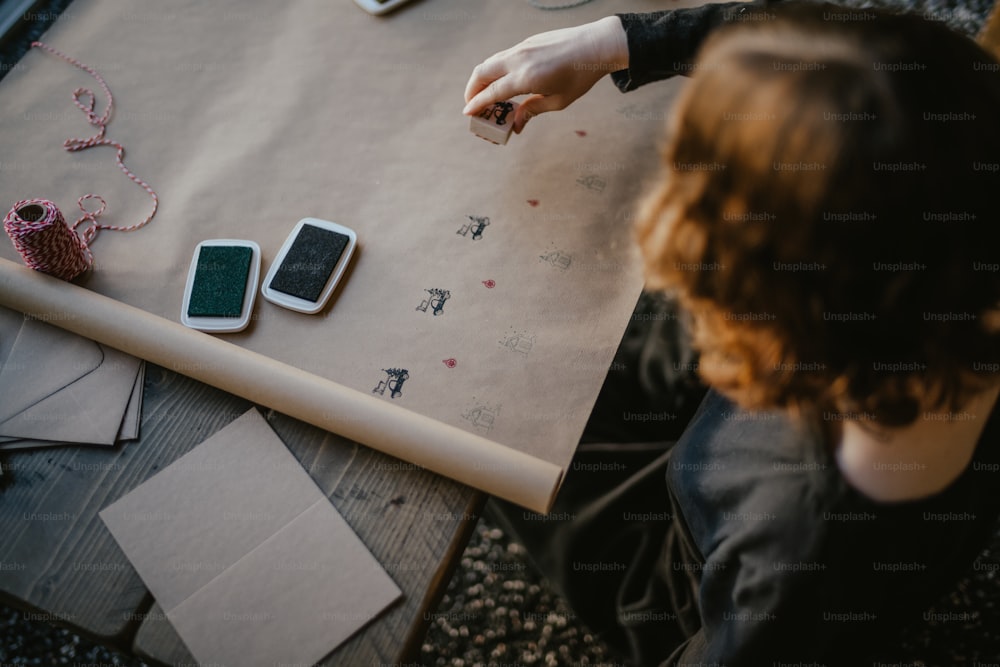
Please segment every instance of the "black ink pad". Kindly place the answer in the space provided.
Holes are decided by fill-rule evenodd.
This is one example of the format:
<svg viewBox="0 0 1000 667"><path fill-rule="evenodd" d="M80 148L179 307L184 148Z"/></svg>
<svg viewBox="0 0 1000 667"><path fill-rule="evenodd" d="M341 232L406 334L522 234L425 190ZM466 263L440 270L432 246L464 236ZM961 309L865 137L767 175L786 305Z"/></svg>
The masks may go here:
<svg viewBox="0 0 1000 667"><path fill-rule="evenodd" d="M265 278L262 293L270 301L301 312L316 313L324 307L349 262L356 243L356 235L352 230L332 222L307 217L299 222L288 237Z"/></svg>

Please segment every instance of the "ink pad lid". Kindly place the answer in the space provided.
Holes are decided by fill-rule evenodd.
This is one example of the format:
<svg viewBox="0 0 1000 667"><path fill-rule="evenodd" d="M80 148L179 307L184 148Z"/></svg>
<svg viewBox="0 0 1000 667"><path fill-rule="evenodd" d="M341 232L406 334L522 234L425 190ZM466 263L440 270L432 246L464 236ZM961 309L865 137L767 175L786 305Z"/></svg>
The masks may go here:
<svg viewBox="0 0 1000 667"><path fill-rule="evenodd" d="M314 218L303 218L296 225L285 241L268 271L262 285L262 293L265 299L283 307L300 312L312 314L322 310L335 290L350 261L357 243L357 235L353 230L333 222Z"/></svg>
<svg viewBox="0 0 1000 667"><path fill-rule="evenodd" d="M188 273L181 311L181 323L191 328L208 332L222 333L243 331L249 323L255 299L260 272L261 256L260 246L253 241L230 239L213 239L203 241L196 246Z"/></svg>

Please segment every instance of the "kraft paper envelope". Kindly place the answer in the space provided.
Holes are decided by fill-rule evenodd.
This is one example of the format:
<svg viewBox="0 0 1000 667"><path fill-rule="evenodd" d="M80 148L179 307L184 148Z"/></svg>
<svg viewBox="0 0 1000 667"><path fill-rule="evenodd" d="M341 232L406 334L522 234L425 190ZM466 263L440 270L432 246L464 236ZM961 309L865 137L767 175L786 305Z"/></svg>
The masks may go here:
<svg viewBox="0 0 1000 667"><path fill-rule="evenodd" d="M195 658L202 664L235 667L316 663L401 596L401 592L256 409L252 409L99 514Z"/></svg>
<svg viewBox="0 0 1000 667"><path fill-rule="evenodd" d="M145 363L141 361L134 385L117 437L118 443L137 439L139 435L139 430L141 419L141 413L145 376Z"/></svg>
<svg viewBox="0 0 1000 667"><path fill-rule="evenodd" d="M0 322L0 437L0 450L67 443L114 445L119 434L132 435L136 431L137 399L132 395L143 388L137 382L141 360L43 322L28 319L4 308Z"/></svg>
<svg viewBox="0 0 1000 667"><path fill-rule="evenodd" d="M0 369L5 365L21 325L25 319L24 315L17 311L2 307L0 307Z"/></svg>
<svg viewBox="0 0 1000 667"><path fill-rule="evenodd" d="M138 439L140 433L141 413L145 372L145 362L139 364L139 369L116 439L117 443L125 442ZM0 452L40 448L64 445L64 442L41 439L0 437Z"/></svg>

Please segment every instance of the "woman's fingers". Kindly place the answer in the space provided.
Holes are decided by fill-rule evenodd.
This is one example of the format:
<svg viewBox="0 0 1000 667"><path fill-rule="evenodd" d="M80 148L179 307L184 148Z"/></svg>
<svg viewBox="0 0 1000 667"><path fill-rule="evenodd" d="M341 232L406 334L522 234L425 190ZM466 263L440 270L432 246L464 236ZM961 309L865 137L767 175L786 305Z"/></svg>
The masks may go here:
<svg viewBox="0 0 1000 667"><path fill-rule="evenodd" d="M551 111L560 110L566 107L565 99L558 95L551 95L549 96L536 94L524 100L518 108L515 117L513 131L519 134L530 119L539 114Z"/></svg>
<svg viewBox="0 0 1000 667"><path fill-rule="evenodd" d="M496 102L506 101L516 96L533 91L523 89L517 84L516 79L512 74L506 74L500 78L493 80L473 95L464 108L463 113L470 116L475 115Z"/></svg>
<svg viewBox="0 0 1000 667"><path fill-rule="evenodd" d="M492 104L509 100L520 95L530 95L522 103L515 117L514 131L520 133L529 119L538 114L565 108L591 88L611 67L618 68L621 57L627 62L627 46L620 20L614 17L588 24L537 34L506 50L494 54L475 67L466 85L464 114L471 116L479 114Z"/></svg>
<svg viewBox="0 0 1000 667"><path fill-rule="evenodd" d="M474 67L465 89L465 101L468 102L477 94L496 79L503 75L506 72L494 71L499 68L489 65L491 58Z"/></svg>
<svg viewBox="0 0 1000 667"><path fill-rule="evenodd" d="M530 110L525 109L523 105L518 107L515 116L513 130L514 134L520 134L529 120L533 117L533 115Z"/></svg>
<svg viewBox="0 0 1000 667"><path fill-rule="evenodd" d="M512 82L499 83L504 79L508 78L509 70L501 54L495 54L474 68L465 90L465 100L467 104L464 113L472 115L495 101L501 101L506 98L493 98L504 89L503 85L508 85Z"/></svg>

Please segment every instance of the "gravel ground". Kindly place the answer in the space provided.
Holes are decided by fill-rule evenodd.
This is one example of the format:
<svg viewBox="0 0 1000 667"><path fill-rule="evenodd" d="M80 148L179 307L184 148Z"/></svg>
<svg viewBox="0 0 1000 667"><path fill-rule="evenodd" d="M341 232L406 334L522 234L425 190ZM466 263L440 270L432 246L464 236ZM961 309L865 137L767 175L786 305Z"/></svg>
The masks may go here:
<svg viewBox="0 0 1000 667"><path fill-rule="evenodd" d="M132 667L145 667L145 663L122 655L82 639L68 630L53 627L47 623L28 619L29 614L0 605L0 665L6 667L23 666L53 667L60 665L75 667L109 667L113 665Z"/></svg>
<svg viewBox="0 0 1000 667"><path fill-rule="evenodd" d="M464 667L498 665L527 665L534 666L622 664L623 660L579 623L562 598L532 568L524 549L485 517L480 522L433 619L421 653L421 660L427 667ZM890 664L911 667L983 667L1000 662L1000 526L991 545L953 591L925 614L926 624L906 631ZM5 667L17 665L103 667L114 665L142 667L145 663L95 645L66 630L57 628L0 604L0 666ZM920 12L932 14L967 34L977 32L992 5L992 0L918 0L907 5ZM0 76L25 52L29 41L38 37L52 19L69 4L68 0L56 0L41 5L34 13L35 20L22 28L16 39L0 47ZM867 7L905 4L898 2L859 0L840 4Z"/></svg>
<svg viewBox="0 0 1000 667"><path fill-rule="evenodd" d="M511 540L485 517L478 524L473 538L463 555L460 567L451 581L434 617L422 648L422 659L425 666L470 667L492 665L524 665L554 667L558 665L603 665L623 662L608 647L579 623L565 601L532 569L523 546Z"/></svg>
<svg viewBox="0 0 1000 667"><path fill-rule="evenodd" d="M513 542L484 517L462 559L461 567L451 582L425 640L422 658L426 667L486 667L492 664L536 666L624 664L624 660L579 624L565 602L531 568L523 546ZM887 667L989 667L1000 662L1000 524L990 546L952 591L924 614L925 625L908 629L882 663Z"/></svg>

